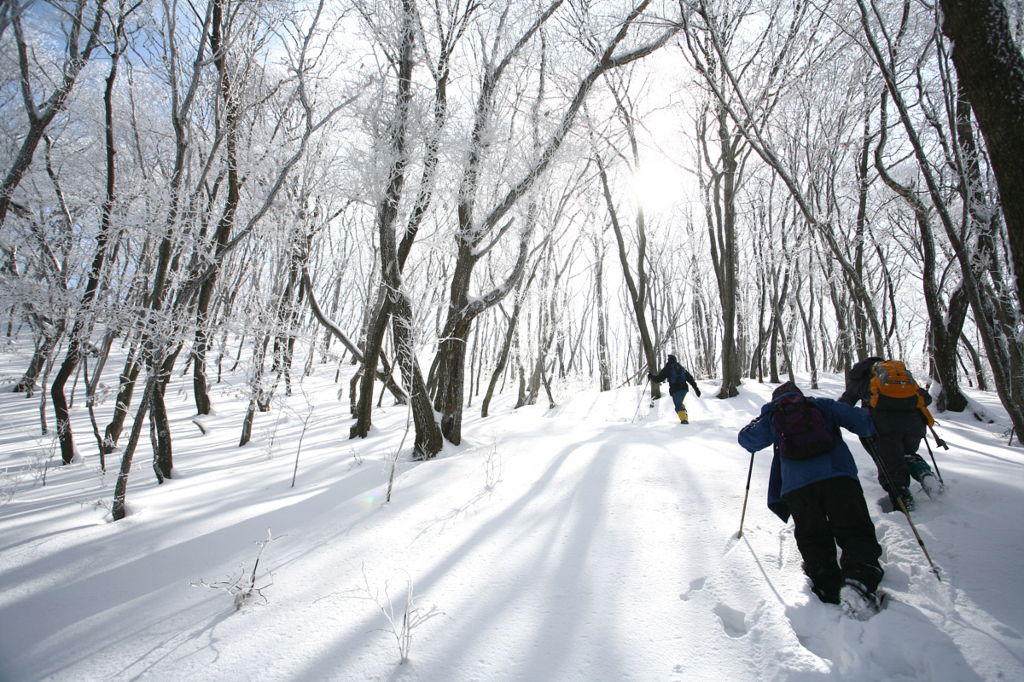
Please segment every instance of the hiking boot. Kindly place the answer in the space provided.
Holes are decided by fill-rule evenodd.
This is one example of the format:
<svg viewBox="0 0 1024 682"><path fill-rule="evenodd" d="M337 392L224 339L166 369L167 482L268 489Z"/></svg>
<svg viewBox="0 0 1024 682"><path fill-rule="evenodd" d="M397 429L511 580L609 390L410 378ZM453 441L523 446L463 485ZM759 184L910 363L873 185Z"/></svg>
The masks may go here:
<svg viewBox="0 0 1024 682"><path fill-rule="evenodd" d="M885 607L885 595L868 590L865 585L856 580L847 579L840 592L840 607L845 615L860 620L867 620Z"/></svg>
<svg viewBox="0 0 1024 682"><path fill-rule="evenodd" d="M841 604L840 593L839 589L821 589L817 587L812 587L812 592L818 597L821 602L829 604L837 605Z"/></svg>
<svg viewBox="0 0 1024 682"><path fill-rule="evenodd" d="M893 511L902 511L899 500L901 497L907 512L914 511L916 507L914 500L908 488L902 487L888 494L892 505Z"/></svg>
<svg viewBox="0 0 1024 682"><path fill-rule="evenodd" d="M688 424L688 416L685 409L677 412L677 414L682 424Z"/></svg>
<svg viewBox="0 0 1024 682"><path fill-rule="evenodd" d="M939 481L935 475L929 472L925 474L921 477L920 482L925 493L932 501L944 492L944 485Z"/></svg>

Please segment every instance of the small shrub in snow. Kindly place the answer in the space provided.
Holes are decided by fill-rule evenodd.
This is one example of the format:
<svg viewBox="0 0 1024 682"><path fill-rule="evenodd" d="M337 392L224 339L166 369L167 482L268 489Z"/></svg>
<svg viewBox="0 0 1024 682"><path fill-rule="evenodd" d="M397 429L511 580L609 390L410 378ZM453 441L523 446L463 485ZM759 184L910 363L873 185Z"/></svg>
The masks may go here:
<svg viewBox="0 0 1024 682"><path fill-rule="evenodd" d="M436 616L447 615L435 606L422 607L417 603L411 576L406 572L406 598L404 608L397 613L389 591L389 586L386 581L382 589L371 588L370 583L363 564L362 571L364 582L363 590L382 612L389 624L389 629L379 629L382 631L389 632L395 637L400 656L400 663L404 664L408 659L414 629Z"/></svg>
<svg viewBox="0 0 1024 682"><path fill-rule="evenodd" d="M261 586L256 585L257 572L259 563L266 546L283 535L274 537L268 528L268 538L257 542L260 546L252 571L247 573L243 565L239 575L226 580L213 583L208 583L202 580L189 584L194 587L205 587L224 590L233 596L236 611L241 609L243 605L254 597L258 598L263 604L268 601L261 591L273 585L273 574L269 572L270 582Z"/></svg>
<svg viewBox="0 0 1024 682"><path fill-rule="evenodd" d="M487 488L492 488L500 481L503 470L503 459L502 452L499 446L499 434L492 432L491 436L492 440L489 446L484 453L484 468L486 484Z"/></svg>
<svg viewBox="0 0 1024 682"><path fill-rule="evenodd" d="M49 466L57 451L58 441L54 434L45 439L34 436L30 436L36 443L39 449L31 455L31 461L26 466L10 467L4 467L0 472L0 507L11 501L28 478L32 478L32 489L38 484L45 486Z"/></svg>
<svg viewBox="0 0 1024 682"><path fill-rule="evenodd" d="M302 432L299 438L297 447L296 456L291 487L294 487L296 481L300 454L301 452L302 442L309 426L309 422L315 408L315 405L310 404L307 414L303 422Z"/></svg>
<svg viewBox="0 0 1024 682"><path fill-rule="evenodd" d="M84 500L75 499L82 507L91 506L94 510L103 509L110 513L111 509L111 505L109 501L101 499L88 498Z"/></svg>
<svg viewBox="0 0 1024 682"><path fill-rule="evenodd" d="M388 455L386 461L386 467L390 468L389 478L386 495L386 502L390 502L392 494L394 482L396 477L401 450L400 447L392 449Z"/></svg>

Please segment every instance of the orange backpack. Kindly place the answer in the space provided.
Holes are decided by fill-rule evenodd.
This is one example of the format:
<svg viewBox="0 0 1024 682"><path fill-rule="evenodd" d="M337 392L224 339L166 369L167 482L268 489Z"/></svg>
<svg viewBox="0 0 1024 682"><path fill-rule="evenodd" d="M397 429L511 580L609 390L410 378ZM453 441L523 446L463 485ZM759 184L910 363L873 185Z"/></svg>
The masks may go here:
<svg viewBox="0 0 1024 682"><path fill-rule="evenodd" d="M900 411L921 410L930 428L934 423L934 419L925 405L923 396L919 394L919 386L903 362L894 360L876 362L872 369L872 376L870 384L870 407L878 409Z"/></svg>

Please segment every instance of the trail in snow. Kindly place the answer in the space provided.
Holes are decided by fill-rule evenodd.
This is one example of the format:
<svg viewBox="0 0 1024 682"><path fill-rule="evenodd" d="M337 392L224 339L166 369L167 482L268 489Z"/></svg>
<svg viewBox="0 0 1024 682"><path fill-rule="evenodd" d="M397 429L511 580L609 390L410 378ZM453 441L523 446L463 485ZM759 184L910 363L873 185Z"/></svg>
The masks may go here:
<svg viewBox="0 0 1024 682"><path fill-rule="evenodd" d="M258 418L253 444L236 448L244 406L230 386L221 386L205 436L189 422L193 414L186 385L169 392L178 478L158 487L142 452L128 487L133 516L114 524L100 505L111 498L114 474L101 475L95 458L39 476L51 443L38 437L38 403L0 389L0 458L13 499L0 508L0 680L401 680L438 682L480 680L1024 680L1024 545L1019 523L1024 513L1024 451L1001 443L1002 431L964 416L939 419L951 451L936 453L950 491L933 503L920 494L914 520L944 578L935 580L903 516L882 513L873 465L854 438L849 437L883 549L884 587L892 596L889 608L865 623L845 618L810 595L792 533L764 505L770 455L756 455L743 537L736 539L750 455L736 445L736 432L757 413L773 386L747 383L735 400L716 401L714 386L702 384L704 397L687 396L690 424L680 426L668 397L650 406L635 388L577 394L550 411L538 406L512 411L504 401L483 421L467 410L464 444L425 464L402 461L391 503L385 503L389 454L398 446L407 413L401 406L379 410L370 439L347 441L347 404L337 401L332 368L304 381L301 393ZM409 663L399 665L395 638L377 602L391 598L400 618L410 580L422 611L443 611L413 630ZM269 527L276 539L266 547L257 577L267 601L234 611L230 594L189 584L220 581L249 570ZM10 382L23 358L2 355L1 381ZM88 452L90 427L76 408L80 450ZM816 395L838 395L841 379L827 376ZM992 396L976 395L990 413L1002 414ZM298 453L298 443L310 405L316 406ZM289 487L298 454L297 486Z"/></svg>

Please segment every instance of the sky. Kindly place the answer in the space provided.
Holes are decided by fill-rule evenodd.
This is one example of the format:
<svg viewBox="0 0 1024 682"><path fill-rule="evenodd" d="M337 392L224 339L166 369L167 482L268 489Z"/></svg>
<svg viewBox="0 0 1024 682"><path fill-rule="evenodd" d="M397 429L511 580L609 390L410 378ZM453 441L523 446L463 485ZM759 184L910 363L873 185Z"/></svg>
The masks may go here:
<svg viewBox="0 0 1024 682"><path fill-rule="evenodd" d="M195 427L190 379L176 374L168 390L177 477L157 486L144 437L128 483L129 517L112 523L109 512L117 462L101 473L82 396L77 394L72 414L83 461L61 468L53 439L38 433L39 401L9 391L28 362L28 348L7 345L0 362L0 682L111 680L338 680L466 681L475 680L802 680L1024 680L1024 537L1024 450L1007 446L1008 420L994 395L969 391L973 404L997 418L991 425L965 415L939 415L937 428L951 449L934 453L949 490L933 502L914 485L919 508L911 516L942 576L936 580L903 514L884 513L873 464L854 437L848 437L883 552L888 608L864 623L816 600L802 574L791 523L783 524L765 506L770 455L755 455L742 538L737 538L751 456L736 444L736 434L769 398L773 385L747 382L734 400L718 401L714 382L700 382L703 398L687 397L690 424L680 426L668 397L651 406L636 386L598 394L581 382L556 386L557 408L541 405L513 410L510 394L497 398L485 420L474 406L466 415L463 446L448 445L432 462L409 462L405 407L384 405L367 440L348 440L348 395L338 400L334 365L322 365L257 418L250 445L236 447L246 404L242 375L213 387L214 415L202 418L207 434ZM236 608L235 598L258 558L254 592ZM816 395L837 397L841 377L826 374ZM412 592L411 629L401 636L402 613ZM113 404L110 396L97 410L101 425ZM390 502L386 494L395 453L398 457Z"/></svg>

